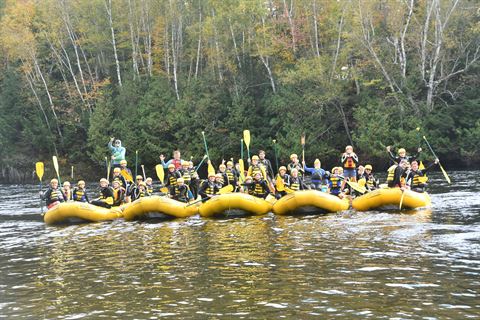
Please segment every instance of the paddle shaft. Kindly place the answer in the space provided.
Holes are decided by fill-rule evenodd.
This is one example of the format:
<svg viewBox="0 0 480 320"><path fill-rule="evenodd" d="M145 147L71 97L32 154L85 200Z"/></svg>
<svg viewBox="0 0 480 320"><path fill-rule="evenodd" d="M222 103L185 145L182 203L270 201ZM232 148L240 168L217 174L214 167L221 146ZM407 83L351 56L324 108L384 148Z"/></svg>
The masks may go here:
<svg viewBox="0 0 480 320"><path fill-rule="evenodd" d="M206 157L205 156L197 166L195 170L196 174L199 168L200 168L203 163L205 159L209 157L208 156Z"/></svg>
<svg viewBox="0 0 480 320"><path fill-rule="evenodd" d="M450 185L451 181L448 175L441 164L439 160L438 162L439 166L446 180ZM424 135L423 138L425 141L433 156L437 159L438 159L437 155L436 155L428 141Z"/></svg>
<svg viewBox="0 0 480 320"><path fill-rule="evenodd" d="M402 206L405 194L405 190L402 190L402 194L399 205L399 210L403 209L402 208Z"/></svg>
<svg viewBox="0 0 480 320"><path fill-rule="evenodd" d="M59 171L59 166L58 161L56 156L53 156L52 159L54 167L55 170L57 174L57 177L59 184L60 187L62 185Z"/></svg>
<svg viewBox="0 0 480 320"><path fill-rule="evenodd" d="M144 181L146 180L146 176L145 171L143 163L141 166L143 175Z"/></svg>
<svg viewBox="0 0 480 320"><path fill-rule="evenodd" d="M277 151L276 144L276 140L273 140L274 154L275 156L276 170L278 172L279 165L278 160Z"/></svg>
<svg viewBox="0 0 480 320"><path fill-rule="evenodd" d="M204 143L205 149L208 159L210 159L208 149L207 143L205 135L205 134L202 130L202 135Z"/></svg>
<svg viewBox="0 0 480 320"><path fill-rule="evenodd" d="M137 176L138 170L138 150L136 150L135 155L135 177Z"/></svg>

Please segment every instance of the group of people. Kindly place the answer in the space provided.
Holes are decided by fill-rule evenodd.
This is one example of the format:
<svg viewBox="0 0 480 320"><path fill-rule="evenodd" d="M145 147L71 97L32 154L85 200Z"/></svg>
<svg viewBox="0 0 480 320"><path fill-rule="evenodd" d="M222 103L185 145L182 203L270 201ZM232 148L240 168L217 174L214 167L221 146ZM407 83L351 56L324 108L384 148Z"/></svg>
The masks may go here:
<svg viewBox="0 0 480 320"><path fill-rule="evenodd" d="M315 159L313 167L308 167L304 161L300 162L297 154L291 154L289 164L278 167L278 173L275 175L270 161L266 157L266 153L262 150L248 160L248 170L242 166L243 162L223 161L216 171L208 159L208 174L206 179L200 179L197 171L199 166L195 167L192 161L183 160L179 150L173 151L173 158L165 163L165 155L160 155L161 166L166 169L164 181L160 181L159 194L186 203L196 200L200 196L203 202L225 190L229 192L240 192L263 198L271 195L278 199L289 193L300 190L313 189L332 194L341 198L348 196L352 197L380 188L379 180L374 177L372 164L361 165L358 157L351 146L346 146L345 151L341 156L339 166L333 167L331 171L324 170L319 159ZM65 201L74 201L87 202L107 208L134 201L140 198L154 194L153 178L137 175L134 179L125 159L125 150L120 141L112 138L108 145L112 155L112 177L100 179L98 197L89 202L85 186L85 181L80 180L72 190L69 182L65 181L60 189L58 179L52 179L48 190L41 194L48 208ZM410 189L417 192L424 192L427 180L426 173L438 162L438 158L425 169L415 155L408 156L405 149L399 148L397 156L392 153L391 147L386 148L392 164L388 170L387 185L392 188ZM419 147L418 152L423 151Z"/></svg>

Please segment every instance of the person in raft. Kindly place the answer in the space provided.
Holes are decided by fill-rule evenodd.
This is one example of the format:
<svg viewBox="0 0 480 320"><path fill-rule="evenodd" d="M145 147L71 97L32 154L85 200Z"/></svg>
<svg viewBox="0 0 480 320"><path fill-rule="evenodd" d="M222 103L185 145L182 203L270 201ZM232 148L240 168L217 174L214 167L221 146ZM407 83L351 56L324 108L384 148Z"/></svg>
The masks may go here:
<svg viewBox="0 0 480 320"><path fill-rule="evenodd" d="M290 177L287 173L286 174L287 170L285 166L281 166L278 171L278 173L275 179L275 195L277 200L286 195L287 195L288 186L290 185Z"/></svg>
<svg viewBox="0 0 480 320"><path fill-rule="evenodd" d="M173 164L175 169L175 170L179 170L182 168L182 164L183 160L181 158L181 154L179 150L175 150L174 152L173 150L173 159L171 159L165 163L165 157L162 153L159 157L164 168L168 168L170 164Z"/></svg>
<svg viewBox="0 0 480 320"><path fill-rule="evenodd" d="M397 152L399 154L396 156L394 155L391 150L391 146L387 146L386 149L390 159L393 163L399 164L401 160L406 160L410 162L414 159L418 158L418 155L422 152L422 148L419 147L417 150L417 154L412 155L408 155L406 154L406 150L403 148L399 148Z"/></svg>
<svg viewBox="0 0 480 320"><path fill-rule="evenodd" d="M272 166L270 160L269 161L266 157L265 158L266 154L264 150L259 150L258 157L259 155L259 164L263 165L266 169L266 172L269 180L273 180L274 178L274 174Z"/></svg>
<svg viewBox="0 0 480 320"><path fill-rule="evenodd" d="M99 184L100 184L99 197L91 201L91 204L102 207L107 208L111 208L114 202L114 197L113 190L109 187L109 183L107 179L103 178L101 178Z"/></svg>
<svg viewBox="0 0 480 320"><path fill-rule="evenodd" d="M72 201L73 199L73 195L70 182L68 181L64 181L62 191L65 201Z"/></svg>
<svg viewBox="0 0 480 320"><path fill-rule="evenodd" d="M58 180L54 178L55 179L51 179L49 187L44 194L41 190L40 192L40 196L42 200L45 200L47 208L50 209L63 202L65 202L65 200L61 188L60 190L58 184Z"/></svg>
<svg viewBox="0 0 480 320"><path fill-rule="evenodd" d="M88 203L89 201L87 193L86 194L85 182L84 180L80 180L77 182L77 186L73 189L73 200L76 201L80 202L84 202Z"/></svg>
<svg viewBox="0 0 480 320"><path fill-rule="evenodd" d="M398 165L394 165L389 168L387 172L388 172L387 179L387 184L389 188L400 188L403 190L407 187L406 184L407 171L409 167L409 164L407 160L403 159L404 160L400 160L400 162Z"/></svg>
<svg viewBox="0 0 480 320"><path fill-rule="evenodd" d="M368 165L365 165L365 171L364 176L366 180L366 186L369 191L372 191L378 188L378 180L376 180L372 172L373 168L370 164L366 164Z"/></svg>
<svg viewBox="0 0 480 320"><path fill-rule="evenodd" d="M313 168L310 168L306 166L304 160L302 163L304 167L304 169L306 173L310 173L312 175L311 180L312 185L314 190L322 190L322 185L326 185L327 183L327 179L328 175L325 170L321 168L321 163L319 159L315 159Z"/></svg>
<svg viewBox="0 0 480 320"><path fill-rule="evenodd" d="M133 176L131 170L127 167L127 163L128 164L126 160L121 160L120 163L120 172L121 174L124 178L126 182L126 186L123 187L128 188L128 185L133 183Z"/></svg>
<svg viewBox="0 0 480 320"><path fill-rule="evenodd" d="M439 159L435 159L428 167L422 170L419 169L419 164L417 160L412 160L411 165L411 169L408 173L406 179L407 183L410 187L411 190L416 192L423 193L426 187L428 178L426 174L431 168L439 163Z"/></svg>
<svg viewBox="0 0 480 320"><path fill-rule="evenodd" d="M187 184L185 184L184 178L177 178L177 183L175 187L175 194L172 199L174 199L181 202L187 203L191 200L193 200L193 195L190 190Z"/></svg>
<svg viewBox="0 0 480 320"><path fill-rule="evenodd" d="M291 154L290 157L291 161L287 166L288 174L289 172L290 176L293 169L297 169L298 171L298 175L302 180L303 178L304 170L298 159L298 158L297 154Z"/></svg>
<svg viewBox="0 0 480 320"><path fill-rule="evenodd" d="M208 174L208 180L202 181L204 182L200 185L199 192L200 197L201 195L202 200L206 201L217 194L219 190L218 186L216 182L216 175L213 171Z"/></svg>
<svg viewBox="0 0 480 320"><path fill-rule="evenodd" d="M120 167L120 161L125 160L126 148L122 146L121 140L117 139L116 141L114 137L111 137L109 143L108 142L108 147L112 155L111 156L111 163L112 167Z"/></svg>

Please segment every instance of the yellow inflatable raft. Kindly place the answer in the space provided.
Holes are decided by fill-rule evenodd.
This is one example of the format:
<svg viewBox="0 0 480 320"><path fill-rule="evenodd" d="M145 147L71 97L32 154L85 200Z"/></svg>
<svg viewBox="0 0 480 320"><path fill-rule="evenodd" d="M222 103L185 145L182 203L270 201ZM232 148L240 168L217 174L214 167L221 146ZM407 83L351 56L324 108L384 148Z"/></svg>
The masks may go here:
<svg viewBox="0 0 480 320"><path fill-rule="evenodd" d="M49 210L48 210L44 216L44 221L48 224L65 223L94 222L117 219L122 217L122 211L117 208L108 209L81 202L66 202L60 204Z"/></svg>
<svg viewBox="0 0 480 320"><path fill-rule="evenodd" d="M202 217L209 217L217 215L224 215L228 216L235 215L262 215L271 211L272 205L265 200L254 196L242 193L230 193L226 194L223 194L216 196L205 202L199 207L199 212Z"/></svg>
<svg viewBox="0 0 480 320"><path fill-rule="evenodd" d="M174 200L167 197L155 196L150 196L141 198L128 205L124 210L123 213L125 220L129 221L137 219L154 218L160 217L165 215L173 217L184 218L197 214L198 210L197 205L189 206L185 203Z"/></svg>
<svg viewBox="0 0 480 320"><path fill-rule="evenodd" d="M389 209L399 209L400 202L402 201L402 209L413 209L423 207L427 207L431 205L431 200L427 192L421 193L408 190L403 191L398 188L389 188L385 189L378 189L361 196L353 200L352 205L353 208L359 211L365 211L378 208ZM402 199L402 193L403 197L403 202Z"/></svg>
<svg viewBox="0 0 480 320"><path fill-rule="evenodd" d="M341 211L349 209L349 201L346 199L341 199L335 196L315 190L303 190L301 191L296 191L287 195L276 201L273 207L273 212L279 215L283 215L291 213L324 213Z"/></svg>

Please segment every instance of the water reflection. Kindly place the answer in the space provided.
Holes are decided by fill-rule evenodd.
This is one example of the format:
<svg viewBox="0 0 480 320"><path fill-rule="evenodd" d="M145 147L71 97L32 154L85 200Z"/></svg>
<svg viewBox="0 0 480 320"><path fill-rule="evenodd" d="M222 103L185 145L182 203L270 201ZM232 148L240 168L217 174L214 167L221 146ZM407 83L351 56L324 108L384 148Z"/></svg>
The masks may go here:
<svg viewBox="0 0 480 320"><path fill-rule="evenodd" d="M104 223L51 227L34 218L39 210L37 199L17 201L24 198L20 190L0 186L0 196L9 193L9 200L4 200L0 215L0 315L10 318L143 318L154 319L162 317L199 319L262 318L403 318L418 317L459 318L478 316L480 309L479 297L480 289L480 199L475 195L479 188L478 180L462 172L451 175L457 184L450 189L435 175L430 179L440 186L432 192L433 209L410 212L361 212L349 211L321 216L311 215L293 217L268 215L261 217L225 219L205 219L198 217L153 223L115 221ZM33 195L38 187L33 186L26 189Z"/></svg>

